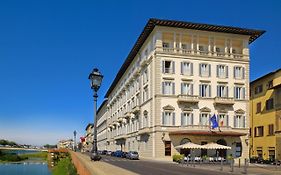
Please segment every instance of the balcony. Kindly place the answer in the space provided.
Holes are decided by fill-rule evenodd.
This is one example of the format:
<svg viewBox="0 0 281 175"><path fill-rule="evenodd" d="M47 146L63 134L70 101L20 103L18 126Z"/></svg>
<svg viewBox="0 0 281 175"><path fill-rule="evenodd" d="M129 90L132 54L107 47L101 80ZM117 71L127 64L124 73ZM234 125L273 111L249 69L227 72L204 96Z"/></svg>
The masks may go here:
<svg viewBox="0 0 281 175"><path fill-rule="evenodd" d="M142 67L146 65L147 61L147 59L143 58L142 59L140 62L140 64Z"/></svg>
<svg viewBox="0 0 281 175"><path fill-rule="evenodd" d="M133 107L132 112L133 113L135 114L140 112L140 108L137 104L137 106Z"/></svg>
<svg viewBox="0 0 281 175"><path fill-rule="evenodd" d="M221 105L232 105L236 102L234 102L234 98L226 97L215 97L214 102L214 104Z"/></svg>
<svg viewBox="0 0 281 175"><path fill-rule="evenodd" d="M142 135L140 134L146 134L150 132L150 128L148 127L143 127L145 128L140 128L138 132L138 134Z"/></svg>
<svg viewBox="0 0 281 175"><path fill-rule="evenodd" d="M199 101L199 100L198 96L188 95L178 95L178 102L183 103L198 103Z"/></svg>
<svg viewBox="0 0 281 175"><path fill-rule="evenodd" d="M125 115L125 118L130 118L131 117L131 113L129 112L127 112L123 115Z"/></svg>

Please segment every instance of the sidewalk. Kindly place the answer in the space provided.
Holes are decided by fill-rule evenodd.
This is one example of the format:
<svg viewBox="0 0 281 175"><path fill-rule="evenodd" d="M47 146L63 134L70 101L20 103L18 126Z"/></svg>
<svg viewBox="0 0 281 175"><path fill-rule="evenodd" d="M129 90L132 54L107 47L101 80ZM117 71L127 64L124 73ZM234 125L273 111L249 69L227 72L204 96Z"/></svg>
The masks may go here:
<svg viewBox="0 0 281 175"><path fill-rule="evenodd" d="M105 162L99 161L91 161L89 156L86 155L79 152L74 152L74 153L80 161L84 164L85 168L89 171L91 175L112 175L110 174L119 175L137 175L136 173L129 171L125 169L120 168L116 166L109 164Z"/></svg>

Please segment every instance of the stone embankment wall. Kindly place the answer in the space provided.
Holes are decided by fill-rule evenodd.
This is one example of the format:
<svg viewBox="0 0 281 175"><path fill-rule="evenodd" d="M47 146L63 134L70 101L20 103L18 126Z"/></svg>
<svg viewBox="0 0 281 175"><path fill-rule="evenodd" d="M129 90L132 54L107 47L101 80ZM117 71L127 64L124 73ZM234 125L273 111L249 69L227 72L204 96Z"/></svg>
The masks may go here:
<svg viewBox="0 0 281 175"><path fill-rule="evenodd" d="M77 170L77 173L80 175L91 175L91 174L84 164L82 163L74 152L70 151L69 152L71 155L72 161Z"/></svg>

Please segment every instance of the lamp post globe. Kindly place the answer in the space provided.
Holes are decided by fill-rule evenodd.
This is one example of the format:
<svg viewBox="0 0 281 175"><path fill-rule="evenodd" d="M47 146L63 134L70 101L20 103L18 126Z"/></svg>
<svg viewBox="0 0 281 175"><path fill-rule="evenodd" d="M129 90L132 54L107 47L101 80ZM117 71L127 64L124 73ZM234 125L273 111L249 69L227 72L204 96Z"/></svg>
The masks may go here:
<svg viewBox="0 0 281 175"><path fill-rule="evenodd" d="M98 91L100 87L102 82L103 76L99 71L97 68L94 68L92 72L90 74L88 78L89 80L90 78L91 85L91 89L93 89L94 95L93 94L94 100L94 124L93 143L93 147L91 151L91 157L90 155L91 160L97 161L101 159L101 157L98 153L97 144L97 109L97 97L98 99L97 91Z"/></svg>

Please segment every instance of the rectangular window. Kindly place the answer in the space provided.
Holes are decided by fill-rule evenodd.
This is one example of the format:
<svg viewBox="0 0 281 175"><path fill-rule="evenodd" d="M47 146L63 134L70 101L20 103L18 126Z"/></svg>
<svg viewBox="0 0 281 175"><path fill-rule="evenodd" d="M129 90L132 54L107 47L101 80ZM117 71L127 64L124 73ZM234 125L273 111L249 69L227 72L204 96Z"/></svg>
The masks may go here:
<svg viewBox="0 0 281 175"><path fill-rule="evenodd" d="M171 141L166 141L164 142L165 144L165 156L171 156Z"/></svg>
<svg viewBox="0 0 281 175"><path fill-rule="evenodd" d="M268 81L267 86L268 90L269 89L273 87L273 80L269 80L271 81Z"/></svg>
<svg viewBox="0 0 281 175"><path fill-rule="evenodd" d="M217 88L217 96L220 97L228 97L228 87L224 85L218 85Z"/></svg>
<svg viewBox="0 0 281 175"><path fill-rule="evenodd" d="M259 86L255 87L255 94L261 93L263 90L263 85L257 85Z"/></svg>
<svg viewBox="0 0 281 175"><path fill-rule="evenodd" d="M148 70L145 70L143 73L143 84L147 83L149 79L148 74Z"/></svg>
<svg viewBox="0 0 281 175"><path fill-rule="evenodd" d="M163 112L162 117L162 124L165 126L170 126L175 125L175 113L173 112Z"/></svg>
<svg viewBox="0 0 281 175"><path fill-rule="evenodd" d="M237 79L244 79L245 77L245 68L244 67L236 66L234 68L234 78Z"/></svg>
<svg viewBox="0 0 281 175"><path fill-rule="evenodd" d="M258 126L260 127L255 127L255 137L262 137L264 134L264 127L262 126Z"/></svg>
<svg viewBox="0 0 281 175"><path fill-rule="evenodd" d="M149 95L148 86L144 88L143 91L143 102L144 102L149 99Z"/></svg>
<svg viewBox="0 0 281 175"><path fill-rule="evenodd" d="M241 157L242 153L242 146L241 142L239 142L237 143L236 144L235 157Z"/></svg>
<svg viewBox="0 0 281 175"><path fill-rule="evenodd" d="M272 97L270 100L269 98L266 102L266 110L270 110L274 108L274 102Z"/></svg>
<svg viewBox="0 0 281 175"><path fill-rule="evenodd" d="M268 134L269 136L274 135L274 126L275 125L271 124L269 125L268 126Z"/></svg>
<svg viewBox="0 0 281 175"><path fill-rule="evenodd" d="M200 116L199 121L200 125L207 126L205 125L209 125L209 114L200 114Z"/></svg>
<svg viewBox="0 0 281 175"><path fill-rule="evenodd" d="M174 82L166 81L164 82L162 82L162 93L166 95L171 95L175 94L175 83Z"/></svg>
<svg viewBox="0 0 281 175"><path fill-rule="evenodd" d="M261 102L260 102L256 104L256 113L260 113L261 111Z"/></svg>
<svg viewBox="0 0 281 175"><path fill-rule="evenodd" d="M191 113L181 113L181 126L192 125L193 125L193 114Z"/></svg>
<svg viewBox="0 0 281 175"><path fill-rule="evenodd" d="M202 97L211 97L211 85L206 84L202 84L200 85L199 86L199 96Z"/></svg>
<svg viewBox="0 0 281 175"><path fill-rule="evenodd" d="M185 62L181 62L181 74L190 76L193 75L193 63Z"/></svg>
<svg viewBox="0 0 281 175"><path fill-rule="evenodd" d="M163 68L162 72L164 73L168 73L172 74L175 73L175 62L173 61L168 61L166 60L162 62L162 70Z"/></svg>
<svg viewBox="0 0 281 175"><path fill-rule="evenodd" d="M217 65L217 77L222 78L228 78L228 66L224 65Z"/></svg>
<svg viewBox="0 0 281 175"><path fill-rule="evenodd" d="M228 119L228 115L224 114L219 114L218 116L218 120L217 118L219 126L228 126L228 122L229 124Z"/></svg>
<svg viewBox="0 0 281 175"><path fill-rule="evenodd" d="M199 75L202 77L210 77L211 75L211 65L209 64L208 64L203 63L199 64Z"/></svg>
<svg viewBox="0 0 281 175"><path fill-rule="evenodd" d="M236 115L235 117L234 115L234 128L245 128L245 116L240 115Z"/></svg>
<svg viewBox="0 0 281 175"><path fill-rule="evenodd" d="M181 83L181 94L184 95L193 95L193 84L189 83Z"/></svg>
<svg viewBox="0 0 281 175"><path fill-rule="evenodd" d="M235 86L234 89L234 98L237 100L241 100L245 99L245 87Z"/></svg>

